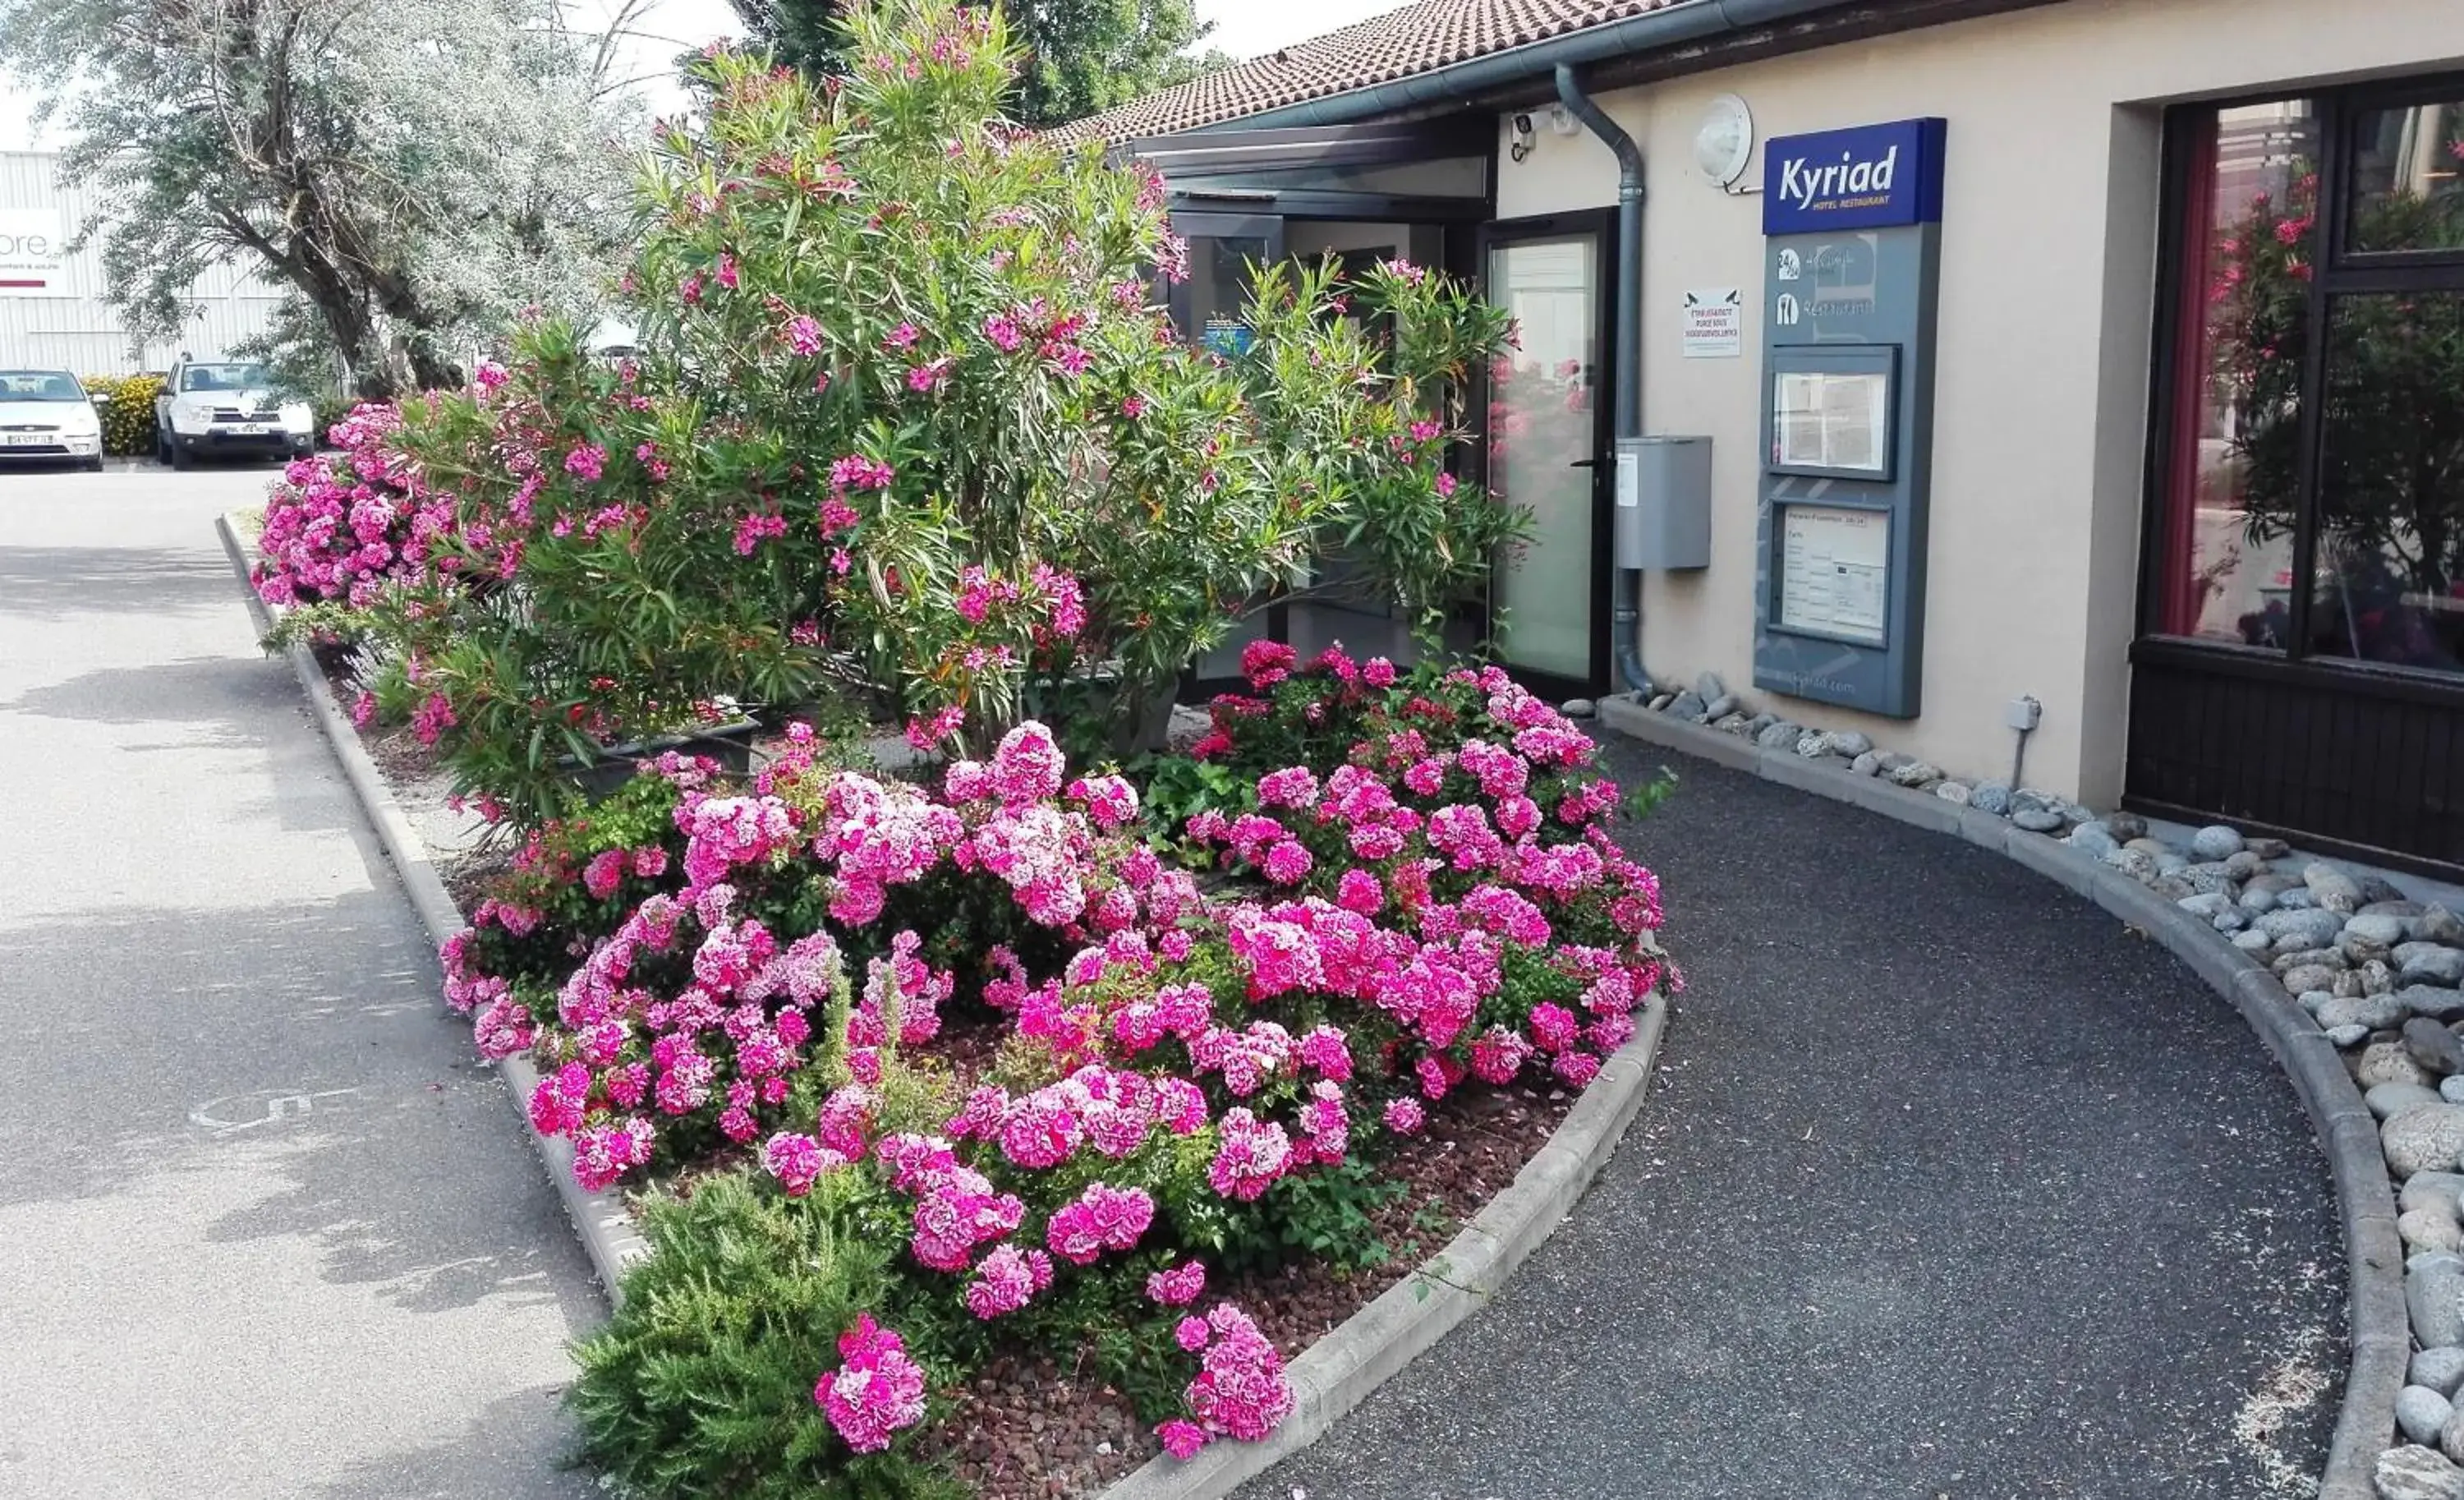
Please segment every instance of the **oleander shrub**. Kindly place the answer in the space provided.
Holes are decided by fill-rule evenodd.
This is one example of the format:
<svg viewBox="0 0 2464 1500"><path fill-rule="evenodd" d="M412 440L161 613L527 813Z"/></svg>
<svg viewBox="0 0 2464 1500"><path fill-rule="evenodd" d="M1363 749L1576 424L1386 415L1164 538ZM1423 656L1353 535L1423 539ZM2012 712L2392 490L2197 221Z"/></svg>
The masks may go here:
<svg viewBox="0 0 2464 1500"><path fill-rule="evenodd" d="M454 522L434 569L396 589L378 616L429 694L420 727L462 784L533 824L568 810L558 765L715 700L772 706L850 694L909 723L917 744L979 756L1030 715L1090 749L1137 730L1188 662L1223 637L1240 611L1309 573L1311 558L1338 546L1429 630L1451 600L1478 587L1524 518L1451 474L1465 377L1507 337L1505 316L1440 277L1398 263L1342 281L1331 266L1264 273L1250 313L1257 345L1230 362L1182 343L1151 291L1184 269L1155 177L1013 129L998 114L1011 61L1000 15L928 0L854 9L858 64L848 77L817 83L730 55L707 59L708 122L664 135L645 162L637 199L648 227L626 284L643 335L639 359L609 363L554 321L517 329L505 363L482 364L476 389L407 405L394 443Z"/></svg>

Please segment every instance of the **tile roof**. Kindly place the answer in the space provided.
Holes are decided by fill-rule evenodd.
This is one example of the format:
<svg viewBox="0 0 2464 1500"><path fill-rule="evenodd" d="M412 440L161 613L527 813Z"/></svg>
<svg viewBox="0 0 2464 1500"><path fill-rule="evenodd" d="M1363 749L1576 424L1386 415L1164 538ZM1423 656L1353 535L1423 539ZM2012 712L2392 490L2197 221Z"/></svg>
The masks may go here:
<svg viewBox="0 0 2464 1500"><path fill-rule="evenodd" d="M1347 93L1675 5L1683 0L1419 0L1395 11L1217 71L1054 130L1056 139L1125 141L1221 123L1312 99Z"/></svg>

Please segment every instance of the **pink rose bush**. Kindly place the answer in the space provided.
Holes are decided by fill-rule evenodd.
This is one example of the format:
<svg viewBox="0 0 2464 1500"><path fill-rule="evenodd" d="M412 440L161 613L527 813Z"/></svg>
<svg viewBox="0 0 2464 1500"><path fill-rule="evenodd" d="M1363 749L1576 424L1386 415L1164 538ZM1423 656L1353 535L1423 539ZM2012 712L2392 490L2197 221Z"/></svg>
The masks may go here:
<svg viewBox="0 0 2464 1500"><path fill-rule="evenodd" d="M1589 739L1495 671L1374 674L1334 652L1304 665L1268 647L1250 652L1256 696L1218 703L1216 757L1281 761L1243 783L1245 811L1203 810L1180 831L1184 848L1248 878L1210 894L1151 841L1134 786L1110 775L1076 775L1041 723L1014 728L985 760L948 763L936 790L829 767L803 733L748 784L671 757L608 808L538 835L445 960L453 1003L476 1012L484 1048L527 1051L540 1067L533 1124L573 1141L576 1178L592 1190L638 1181L662 1165L739 1158L786 1200L836 1205L890 1237L909 1333L918 1307L958 1328L1045 1330L1111 1281L1157 1316L1201 1301L1210 1259L1287 1213L1284 1185L1375 1158L1384 1142L1428 1129L1431 1109L1458 1090L1534 1079L1579 1089L1633 1032L1635 1013L1670 975L1657 951L1658 884L1607 835L1617 789L1593 772ZM1238 1306L1221 1302L1184 1317L1185 1389L1157 1432L1173 1452L1264 1436L1289 1407L1280 1357ZM873 1453L916 1422L898 1336L875 1330L816 1394L851 1452ZM998 1018L999 1063L957 1069L939 1052L952 1017ZM1287 846L1310 858L1293 880L1265 868Z"/></svg>

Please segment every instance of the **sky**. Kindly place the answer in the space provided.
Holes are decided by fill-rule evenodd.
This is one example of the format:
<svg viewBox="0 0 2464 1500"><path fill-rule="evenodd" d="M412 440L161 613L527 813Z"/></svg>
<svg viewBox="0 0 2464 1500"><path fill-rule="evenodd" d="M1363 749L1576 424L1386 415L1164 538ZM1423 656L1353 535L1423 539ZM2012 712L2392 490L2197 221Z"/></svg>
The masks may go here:
<svg viewBox="0 0 2464 1500"><path fill-rule="evenodd" d="M1396 8L1407 0L1197 0L1199 17L1217 26L1204 44L1240 59L1254 56ZM740 30L726 0L653 0L635 21L626 55L627 76L656 75L677 52ZM0 149L56 148L64 143L56 127L38 132L32 123L33 97L0 77ZM654 81L644 85L651 110L661 114L673 108L681 96L672 88ZM604 17L612 11L614 0L575 0L580 10Z"/></svg>

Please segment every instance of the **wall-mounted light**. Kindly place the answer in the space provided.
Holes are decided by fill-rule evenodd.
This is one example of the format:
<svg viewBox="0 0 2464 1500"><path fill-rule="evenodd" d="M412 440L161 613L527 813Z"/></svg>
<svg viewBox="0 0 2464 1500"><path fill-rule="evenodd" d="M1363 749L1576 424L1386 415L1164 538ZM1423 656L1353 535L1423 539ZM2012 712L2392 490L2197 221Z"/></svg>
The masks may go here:
<svg viewBox="0 0 2464 1500"><path fill-rule="evenodd" d="M1579 134L1583 127L1580 121L1565 104L1561 102L1551 106L1548 113L1549 121L1552 133L1562 138L1570 138Z"/></svg>
<svg viewBox="0 0 2464 1500"><path fill-rule="evenodd" d="M1723 94L1708 101L1698 126L1694 143L1695 164L1706 180L1726 191L1749 191L1732 187L1746 174L1754 147L1753 123L1749 106L1735 94Z"/></svg>
<svg viewBox="0 0 2464 1500"><path fill-rule="evenodd" d="M1518 164L1527 159L1533 147L1534 126L1531 117L1527 111L1512 116L1508 153L1511 160Z"/></svg>

